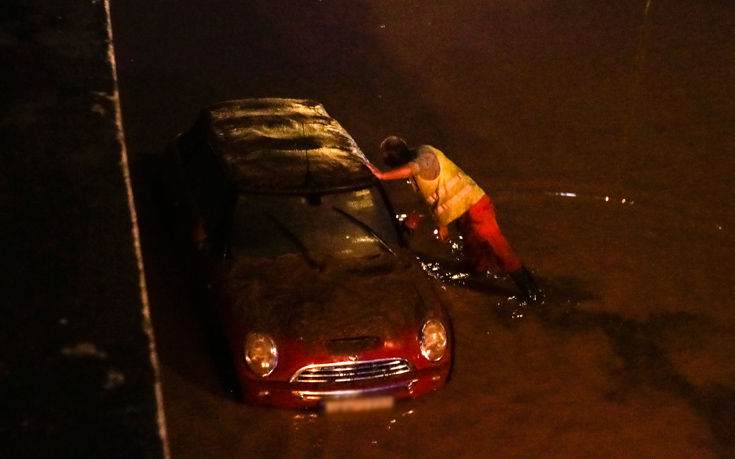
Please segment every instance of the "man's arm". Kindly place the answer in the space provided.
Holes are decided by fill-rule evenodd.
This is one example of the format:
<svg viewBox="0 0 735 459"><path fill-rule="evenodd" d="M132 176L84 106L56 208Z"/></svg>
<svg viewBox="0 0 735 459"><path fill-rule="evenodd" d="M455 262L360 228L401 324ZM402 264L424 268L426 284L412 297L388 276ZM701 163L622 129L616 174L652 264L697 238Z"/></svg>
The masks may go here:
<svg viewBox="0 0 735 459"><path fill-rule="evenodd" d="M378 179L383 180L388 180L405 179L417 174L421 166L415 162L410 162L401 167L384 172L380 171L377 167L368 161L365 164ZM449 239L449 228L445 225L439 225L436 233L439 239L443 242L447 242ZM408 217L406 224L407 228L414 230L418 225L418 218L410 218L415 216L415 215Z"/></svg>
<svg viewBox="0 0 735 459"><path fill-rule="evenodd" d="M410 177L414 174L415 166L412 166L412 163L408 163L404 166L384 172L380 171L376 166L369 162L364 163L378 179L383 180L390 180L405 179Z"/></svg>

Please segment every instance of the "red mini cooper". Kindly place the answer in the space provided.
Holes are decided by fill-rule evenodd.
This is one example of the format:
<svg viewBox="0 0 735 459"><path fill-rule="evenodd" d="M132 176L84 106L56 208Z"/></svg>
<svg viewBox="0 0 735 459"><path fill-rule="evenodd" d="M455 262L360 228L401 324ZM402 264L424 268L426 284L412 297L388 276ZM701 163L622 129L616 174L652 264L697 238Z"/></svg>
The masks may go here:
<svg viewBox="0 0 735 459"><path fill-rule="evenodd" d="M364 165L364 155L349 134L314 100L270 99L232 100L204 109L193 127L177 137L165 152L161 180L166 213L176 239L218 316L246 402L291 407L322 407L328 410L371 408L391 405L395 399L415 397L443 386L449 375L452 357L451 327L432 280L428 279L412 257L406 256L401 232L383 188Z"/></svg>

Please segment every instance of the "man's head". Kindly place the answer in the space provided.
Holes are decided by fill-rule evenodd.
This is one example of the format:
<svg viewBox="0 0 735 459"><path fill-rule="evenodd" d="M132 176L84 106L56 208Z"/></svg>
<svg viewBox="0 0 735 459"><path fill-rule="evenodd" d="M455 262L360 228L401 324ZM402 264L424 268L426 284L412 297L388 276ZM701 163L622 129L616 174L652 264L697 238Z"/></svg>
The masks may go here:
<svg viewBox="0 0 735 459"><path fill-rule="evenodd" d="M388 167L395 168L401 166L413 160L413 156L408 148L404 139L396 136L390 136L383 140L380 146L380 150L383 160Z"/></svg>

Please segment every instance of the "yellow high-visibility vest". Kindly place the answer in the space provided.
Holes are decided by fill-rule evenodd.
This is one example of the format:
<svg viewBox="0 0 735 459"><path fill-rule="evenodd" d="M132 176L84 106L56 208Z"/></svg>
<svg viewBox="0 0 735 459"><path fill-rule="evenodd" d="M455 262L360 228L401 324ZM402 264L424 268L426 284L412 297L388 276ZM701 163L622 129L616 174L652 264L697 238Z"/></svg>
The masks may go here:
<svg viewBox="0 0 735 459"><path fill-rule="evenodd" d="M485 192L480 188L472 178L467 175L455 164L450 160L439 150L430 146L423 146L419 149L429 149L436 157L440 166L440 173L434 180L424 180L418 175L413 176L416 185L430 207L439 224L445 226L459 217L484 196Z"/></svg>

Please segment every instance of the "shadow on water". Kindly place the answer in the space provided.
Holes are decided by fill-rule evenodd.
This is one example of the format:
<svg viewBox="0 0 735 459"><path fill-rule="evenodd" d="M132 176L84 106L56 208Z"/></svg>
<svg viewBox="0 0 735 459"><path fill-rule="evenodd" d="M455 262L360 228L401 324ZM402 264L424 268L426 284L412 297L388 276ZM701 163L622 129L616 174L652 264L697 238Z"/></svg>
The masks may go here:
<svg viewBox="0 0 735 459"><path fill-rule="evenodd" d="M622 400L641 387L665 391L683 400L706 420L718 444L719 452L723 457L732 457L735 453L735 389L719 384L697 387L682 374L669 359L661 344L675 336L695 346L707 334L717 330L717 326L710 317L686 312L672 312L655 315L644 321L624 317L614 312L583 310L580 305L601 299L584 279L573 277L562 277L551 279L536 277L545 299L538 304L528 304L517 299L517 292L509 280L501 276L469 274L467 267L458 256L430 257L423 255L420 259L423 268L430 276L442 282L499 299L495 312L500 324L508 328L517 328L528 320L534 320L550 330L570 335L589 332L595 329L601 330L610 340L613 351L619 358L623 365L609 374L614 387L604 397L611 401Z"/></svg>
<svg viewBox="0 0 735 459"><path fill-rule="evenodd" d="M732 457L735 453L735 389L719 384L697 387L677 370L660 344L673 334L694 343L701 341L703 336L716 330L718 326L705 316L683 312L662 313L644 321L627 318L612 312L582 310L577 306L598 297L580 285L579 279L556 279L552 285L545 283L546 298L543 304L532 305L511 301L498 307L498 315L506 327L517 326L524 320L535 320L551 330L568 334L586 333L594 329L601 330L610 340L613 350L623 365L610 374L615 387L605 395L608 400L622 400L637 389L645 386L653 389L665 391L685 401L705 419L718 443L719 453L724 457Z"/></svg>
<svg viewBox="0 0 735 459"><path fill-rule="evenodd" d="M672 353L671 346L686 350L688 356L700 349L709 350L708 342L712 336L729 336L731 330L704 311L659 311L645 318L627 316L620 312L599 309L599 305L610 301L589 276L590 281L576 277L544 277L542 273L533 273L546 296L542 304L527 304L517 299L517 292L512 282L503 277L470 275L459 259L460 250L450 251L433 259L422 257L424 268L435 279L491 298L496 305L495 316L498 324L508 329L518 329L531 321L556 336L571 338L597 331L605 336L619 365L605 373L610 385L602 394L603 399L620 404L651 391L663 392L687 405L709 428L713 441L712 449L721 457L735 457L735 388L723 382L698 383L677 360L677 352ZM665 202L651 201L648 207L636 204L637 214L616 215L611 212L602 215L606 230L579 225L584 219L576 219L576 226L551 227L555 235L567 233L579 236L589 229L602 234L619 230L616 219L604 220L612 215L620 219L623 231L608 240L632 240L645 245L638 250L650 250L652 242L663 247L677 246L679 232L672 236L666 231L680 221L672 217L691 211L685 206L679 206L674 212ZM574 205L589 204L584 210L592 216L599 203L607 204L613 197L556 193L554 197L575 197ZM616 257L602 251L595 253L615 269L623 265ZM633 209L626 199L617 199L623 206L612 210ZM677 290L671 294L686 297L690 292ZM636 223L646 237L637 239ZM563 208L573 216L578 209ZM660 412L665 413L667 406L660 406ZM519 208L521 200L513 202ZM649 299L654 302L666 300Z"/></svg>

